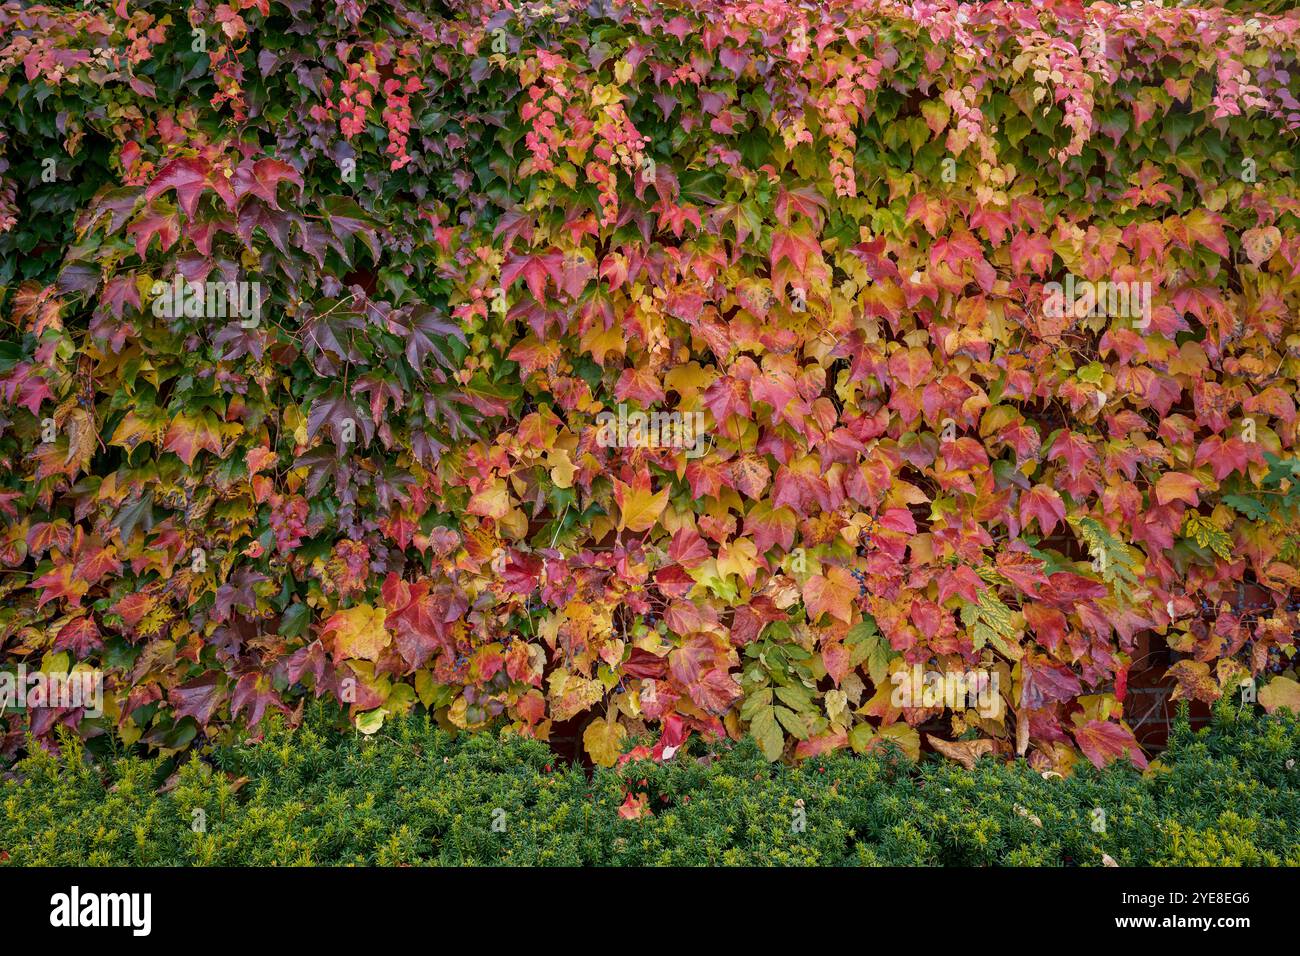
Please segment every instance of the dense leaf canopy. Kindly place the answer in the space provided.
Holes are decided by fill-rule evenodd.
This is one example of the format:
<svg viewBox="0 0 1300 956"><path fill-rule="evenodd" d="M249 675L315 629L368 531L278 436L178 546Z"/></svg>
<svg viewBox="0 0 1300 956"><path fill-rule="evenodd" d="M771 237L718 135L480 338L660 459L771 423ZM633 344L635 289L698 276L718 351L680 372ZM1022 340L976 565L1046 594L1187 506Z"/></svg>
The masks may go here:
<svg viewBox="0 0 1300 956"><path fill-rule="evenodd" d="M1267 706L1296 701L1292 657L1300 586L1296 394L1300 368L1300 208L1293 175L1300 135L1300 14L1057 2L637 2L472 5L243 0L187 6L123 0L83 7L0 5L0 656L7 668L100 669L107 685L102 716L74 707L10 711L0 731L7 752L60 723L170 750L237 732L313 697L336 697L363 732L418 706L460 729L508 724L529 737L576 731L601 765L648 729L667 758L691 735L753 735L769 758L927 741L961 759L978 752L1027 754L1038 768L1143 757L1124 718L1128 671L1150 635L1174 649L1179 695L1211 701L1253 677ZM978 676L990 699L898 693L924 672Z"/></svg>

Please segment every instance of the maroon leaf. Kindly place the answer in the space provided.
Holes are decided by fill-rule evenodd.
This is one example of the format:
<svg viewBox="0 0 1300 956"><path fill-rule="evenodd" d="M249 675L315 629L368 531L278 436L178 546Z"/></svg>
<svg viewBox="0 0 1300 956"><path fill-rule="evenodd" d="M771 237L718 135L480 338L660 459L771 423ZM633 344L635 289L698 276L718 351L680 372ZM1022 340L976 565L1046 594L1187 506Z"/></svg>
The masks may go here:
<svg viewBox="0 0 1300 956"><path fill-rule="evenodd" d="M226 680L223 674L213 671L187 683L171 689L167 695L175 710L175 716L178 720L186 716L192 717L202 726L206 726L227 697Z"/></svg>

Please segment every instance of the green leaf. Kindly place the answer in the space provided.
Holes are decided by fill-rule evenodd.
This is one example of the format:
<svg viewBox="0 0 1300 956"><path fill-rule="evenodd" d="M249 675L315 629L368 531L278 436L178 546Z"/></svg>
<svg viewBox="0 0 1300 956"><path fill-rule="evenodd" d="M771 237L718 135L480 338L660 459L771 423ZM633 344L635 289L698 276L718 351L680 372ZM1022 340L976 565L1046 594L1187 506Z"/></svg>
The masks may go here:
<svg viewBox="0 0 1300 956"><path fill-rule="evenodd" d="M1198 546L1209 550L1222 559L1229 562L1232 558L1233 544L1232 537L1214 525L1206 518L1194 512L1187 512L1183 532L1184 536L1192 538Z"/></svg>
<svg viewBox="0 0 1300 956"><path fill-rule="evenodd" d="M812 735L808 721L804 716L784 707L777 706L773 708L779 723L798 739L805 740Z"/></svg>
<svg viewBox="0 0 1300 956"><path fill-rule="evenodd" d="M755 716L750 725L750 732L759 745L766 758L770 761L778 760L784 749L784 735L777 724L774 709L769 706L761 709Z"/></svg>
<svg viewBox="0 0 1300 956"><path fill-rule="evenodd" d="M963 602L960 613L963 624L972 631L974 646L976 651L990 644L1000 653L1011 660L1018 661L1024 653L1019 645L1020 633L1013 620L1013 612L997 595L993 587L989 587L980 592L978 603Z"/></svg>
<svg viewBox="0 0 1300 956"><path fill-rule="evenodd" d="M311 612L307 605L302 603L293 603L282 614L279 630L280 634L289 637L299 637L306 634L311 620Z"/></svg>
<svg viewBox="0 0 1300 956"><path fill-rule="evenodd" d="M1130 604L1135 600L1133 589L1138 584L1137 565L1140 553L1114 536L1098 521L1089 517L1069 516L1067 519L1087 545L1097 568L1103 579L1110 587L1122 606Z"/></svg>
<svg viewBox="0 0 1300 956"><path fill-rule="evenodd" d="M373 710L357 714L355 721L357 729L363 734L369 736L379 731L382 727L388 712L385 708L380 707Z"/></svg>
<svg viewBox="0 0 1300 956"><path fill-rule="evenodd" d="M864 664L873 683L880 687L887 680L889 663L896 654L886 640L879 634L874 619L868 618L850 629L844 641L851 648L850 663L855 667Z"/></svg>
<svg viewBox="0 0 1300 956"><path fill-rule="evenodd" d="M124 545L129 545L134 530L138 527L142 527L146 535L154 526L155 521L153 511L154 496L152 491L145 491L138 499L122 507L112 525L119 530Z"/></svg>
<svg viewBox="0 0 1300 956"><path fill-rule="evenodd" d="M1223 496L1222 501L1243 515L1254 521L1260 522L1268 520L1270 513L1267 507L1257 499L1244 495L1232 494Z"/></svg>

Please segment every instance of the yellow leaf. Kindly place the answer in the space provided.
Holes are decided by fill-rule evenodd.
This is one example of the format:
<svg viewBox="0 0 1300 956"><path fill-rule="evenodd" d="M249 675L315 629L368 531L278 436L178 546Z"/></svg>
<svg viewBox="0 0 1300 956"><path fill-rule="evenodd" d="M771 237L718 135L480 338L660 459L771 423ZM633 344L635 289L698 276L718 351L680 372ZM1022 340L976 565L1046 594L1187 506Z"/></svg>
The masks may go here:
<svg viewBox="0 0 1300 956"><path fill-rule="evenodd" d="M627 734L625 728L612 716L614 712L610 711L611 719L593 721L586 729L583 735L584 747L595 765L608 768L615 765L621 753L621 744Z"/></svg>
<svg viewBox="0 0 1300 956"><path fill-rule="evenodd" d="M438 687L432 669L427 668L416 671L415 676L415 689L421 703L427 708L433 703Z"/></svg>
<svg viewBox="0 0 1300 956"><path fill-rule="evenodd" d="M548 679L548 695L551 706L551 718L557 721L567 720L590 708L604 697L605 687L597 681L590 680L563 670L557 670L552 672Z"/></svg>
<svg viewBox="0 0 1300 956"><path fill-rule="evenodd" d="M673 649L673 645L669 642L656 630L649 630L635 638L632 643L637 648L659 657L664 657Z"/></svg>
<svg viewBox="0 0 1300 956"><path fill-rule="evenodd" d="M41 666L41 670L47 674L67 674L70 663L70 658L68 652L55 653L47 653L42 659Z"/></svg>
<svg viewBox="0 0 1300 956"><path fill-rule="evenodd" d="M559 629L562 623L561 617L557 614L548 614L537 623L538 636L542 638L551 649L555 649L558 639Z"/></svg>
<svg viewBox="0 0 1300 956"><path fill-rule="evenodd" d="M296 405L289 405L284 409L283 418L285 429L293 435L295 443L300 446L305 446L309 440L307 419Z"/></svg>
<svg viewBox="0 0 1300 956"><path fill-rule="evenodd" d="M370 711L358 713L355 719L355 725L362 734L367 736L372 735L381 729L388 712L385 708L377 708Z"/></svg>
<svg viewBox="0 0 1300 956"><path fill-rule="evenodd" d="M1280 707L1285 707L1300 716L1300 683L1287 677L1277 676L1258 692L1258 702L1270 713Z"/></svg>
<svg viewBox="0 0 1300 956"><path fill-rule="evenodd" d="M590 353L595 361L600 364L604 364L606 353L613 352L621 357L625 354L626 346L625 334L622 328L616 324L609 329L605 329L602 323L597 322L592 324L591 328L582 336L580 343L582 351Z"/></svg>
<svg viewBox="0 0 1300 956"><path fill-rule="evenodd" d="M467 508L468 513L476 515L498 519L503 518L510 510L510 496L504 479L498 479L471 498Z"/></svg>
<svg viewBox="0 0 1300 956"><path fill-rule="evenodd" d="M69 413L63 427L68 436L68 447L64 464L74 464L77 469L89 470L97 442L97 431L94 418L83 409L74 408Z"/></svg>
<svg viewBox="0 0 1300 956"><path fill-rule="evenodd" d="M891 741L898 745L909 759L913 761L918 761L920 757L920 738L918 732L913 728L903 723L896 723L879 729L878 738L882 741Z"/></svg>
<svg viewBox="0 0 1300 956"><path fill-rule="evenodd" d="M122 447L132 452L141 442L155 442L158 429L156 425L141 418L132 410L120 421L108 444Z"/></svg>
<svg viewBox="0 0 1300 956"><path fill-rule="evenodd" d="M458 728L465 730L476 730L486 726L487 720L470 723L468 715L469 703L462 694L452 704L448 709L446 714L448 721Z"/></svg>
<svg viewBox="0 0 1300 956"><path fill-rule="evenodd" d="M375 661L389 644L391 639L384 626L386 613L383 609L375 608L366 603L356 607L336 612L325 625L325 632L334 634L334 658L339 659L361 659Z"/></svg>
<svg viewBox="0 0 1300 956"><path fill-rule="evenodd" d="M556 487L564 489L572 488L575 469L567 451L563 449L555 449L548 457L548 464L550 468L550 476Z"/></svg>
<svg viewBox="0 0 1300 956"><path fill-rule="evenodd" d="M687 364L676 366L666 373L664 380L664 388L678 392L684 399L695 395L708 388L717 376L716 370L702 368L698 362L691 362Z"/></svg>
<svg viewBox="0 0 1300 956"><path fill-rule="evenodd" d="M749 585L753 585L759 564L756 545L750 538L739 538L722 548L717 559L717 569L720 576L725 576L733 573L738 575Z"/></svg>
<svg viewBox="0 0 1300 956"><path fill-rule="evenodd" d="M646 531L653 526L666 507L668 499L668 488L654 494L647 489L633 487L615 480L615 495L620 508L619 530L629 530L635 532Z"/></svg>
<svg viewBox="0 0 1300 956"><path fill-rule="evenodd" d="M528 527L528 516L520 508L514 507L509 510L505 516L498 520L498 531L502 537L516 541L521 540L527 535Z"/></svg>
<svg viewBox="0 0 1300 956"><path fill-rule="evenodd" d="M577 180L577 171L572 163L566 162L557 165L552 171L555 177L571 189L576 188Z"/></svg>

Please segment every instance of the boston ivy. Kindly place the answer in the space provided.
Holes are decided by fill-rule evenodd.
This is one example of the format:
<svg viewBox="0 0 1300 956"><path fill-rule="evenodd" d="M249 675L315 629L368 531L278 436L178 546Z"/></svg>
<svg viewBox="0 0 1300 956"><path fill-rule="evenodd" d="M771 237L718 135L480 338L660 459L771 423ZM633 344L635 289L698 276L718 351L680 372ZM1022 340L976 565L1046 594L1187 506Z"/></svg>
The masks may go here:
<svg viewBox="0 0 1300 956"><path fill-rule="evenodd" d="M1300 15L1190 6L845 0L819 5L711 0L456 4L118 1L100 6L0 4L0 655L8 668L102 671L105 707L9 709L0 728L6 754L62 725L170 751L230 737L310 698L333 697L366 733L419 706L458 729L506 725L532 738L579 732L593 761L612 766L629 740L653 731L652 757L669 757L691 736L754 736L769 759L880 747L1026 755L1040 771L1142 756L1123 714L1139 641L1158 634L1178 653L1178 695L1212 700L1253 679L1266 707L1299 706L1292 662L1300 582L1296 393L1300 370L1300 208L1293 179L1300 129Z"/></svg>

